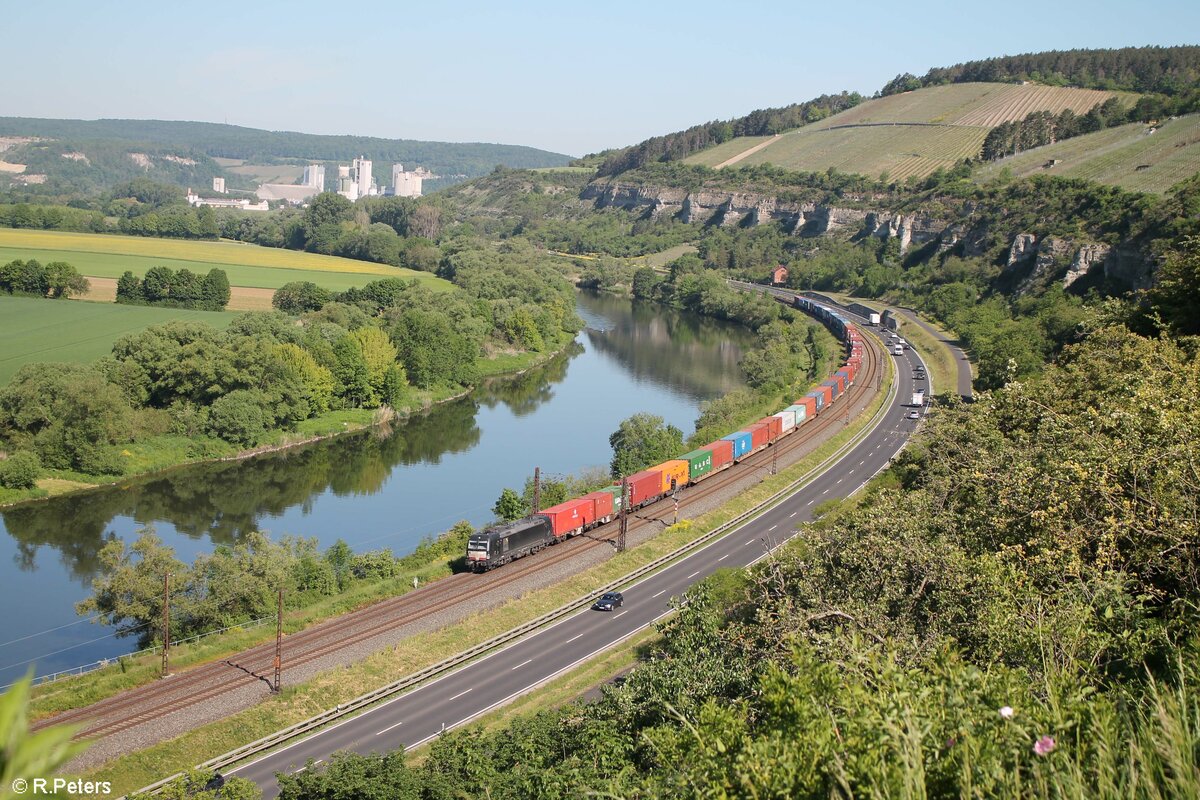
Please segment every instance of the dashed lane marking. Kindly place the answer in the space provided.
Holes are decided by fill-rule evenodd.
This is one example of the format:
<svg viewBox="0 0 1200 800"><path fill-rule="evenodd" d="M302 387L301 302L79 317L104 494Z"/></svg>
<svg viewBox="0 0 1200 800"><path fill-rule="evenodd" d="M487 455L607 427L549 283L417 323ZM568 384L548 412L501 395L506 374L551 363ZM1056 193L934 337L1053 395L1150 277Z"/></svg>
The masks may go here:
<svg viewBox="0 0 1200 800"><path fill-rule="evenodd" d="M569 639L563 644L568 644L582 637L584 633L580 633L570 639Z"/></svg>
<svg viewBox="0 0 1200 800"><path fill-rule="evenodd" d="M449 698L447 702L451 702L463 696L473 690L474 687L472 687L450 698Z"/></svg>
<svg viewBox="0 0 1200 800"><path fill-rule="evenodd" d="M728 558L729 554L728 553L724 555L717 559L718 562L722 561Z"/></svg>
<svg viewBox="0 0 1200 800"><path fill-rule="evenodd" d="M657 598L666 593L666 589L662 590L661 590L652 596L652 599Z"/></svg>
<svg viewBox="0 0 1200 800"><path fill-rule="evenodd" d="M684 580L689 580L695 577L700 574L700 571L695 571Z"/></svg>
<svg viewBox="0 0 1200 800"><path fill-rule="evenodd" d="M533 659L529 659L511 668L510 671L513 671L531 663Z"/></svg>
<svg viewBox="0 0 1200 800"><path fill-rule="evenodd" d="M627 613L627 610L623 610L613 615L613 619L614 619L621 616L626 613Z"/></svg>
<svg viewBox="0 0 1200 800"><path fill-rule="evenodd" d="M772 525L768 530L768 531L772 531L776 529L779 526L777 525Z"/></svg>
<svg viewBox="0 0 1200 800"><path fill-rule="evenodd" d="M789 515L789 519L794 517L798 515L796 514L799 512L794 512Z"/></svg>
<svg viewBox="0 0 1200 800"><path fill-rule="evenodd" d="M403 722L398 722L394 724L385 728L377 732L375 735L382 735L396 728L403 724Z"/></svg>

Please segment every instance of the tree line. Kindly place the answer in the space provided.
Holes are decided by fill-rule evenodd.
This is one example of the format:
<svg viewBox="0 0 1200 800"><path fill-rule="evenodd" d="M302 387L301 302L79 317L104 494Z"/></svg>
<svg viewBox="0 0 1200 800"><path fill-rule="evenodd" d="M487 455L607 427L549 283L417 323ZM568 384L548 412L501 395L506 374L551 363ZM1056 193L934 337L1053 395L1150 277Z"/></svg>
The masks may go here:
<svg viewBox="0 0 1200 800"><path fill-rule="evenodd" d="M225 271L214 267L204 277L185 268L175 271L163 265L149 268L144 277L140 279L130 271L125 271L117 281L116 302L126 304L153 305L212 311L223 311L228 304L231 296L231 289Z"/></svg>
<svg viewBox="0 0 1200 800"><path fill-rule="evenodd" d="M45 298L65 299L71 296L88 293L91 284L69 263L58 261L50 262L44 265L36 259L23 260L18 259L9 262L0 267L0 290L9 294L26 295Z"/></svg>
<svg viewBox="0 0 1200 800"><path fill-rule="evenodd" d="M1132 122L1153 123L1163 118L1164 106L1155 97L1148 96L1139 99L1133 107L1126 109L1118 98L1111 98L1096 105L1082 116L1068 108L1057 114L1047 111L1031 112L1022 119L1001 123L990 130L982 145L980 158L987 162L1040 146Z"/></svg>

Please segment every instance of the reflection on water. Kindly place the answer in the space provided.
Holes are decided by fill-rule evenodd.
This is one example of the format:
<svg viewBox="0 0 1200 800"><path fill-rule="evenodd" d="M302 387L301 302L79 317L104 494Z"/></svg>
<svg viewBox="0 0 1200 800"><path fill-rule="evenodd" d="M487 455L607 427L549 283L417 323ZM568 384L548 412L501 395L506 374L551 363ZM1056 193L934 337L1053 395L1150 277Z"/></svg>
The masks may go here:
<svg viewBox="0 0 1200 800"><path fill-rule="evenodd" d="M39 655L39 673L125 652L129 643L108 639L92 643L105 629L74 622L71 603L87 595L101 547L116 536L130 541L138 527L152 524L184 561L255 529L317 537L325 547L340 536L357 550L388 547L401 554L410 550L423 537L446 529L460 518L482 525L491 518L490 508L503 486L520 486L535 465L547 472L568 472L609 461L608 437L623 418L642 410L659 414L686 431L690 430L701 402L742 386L736 363L753 338L746 330L603 295L580 293L579 311L589 328L564 354L519 376L489 380L470 396L393 424L391 430L363 432L282 452L239 461L184 467L128 484L11 509L0 514L6 536L0 536L0 605L23 612L0 617L0 685L24 672L23 659ZM46 635L38 633L62 625L69 626Z"/></svg>

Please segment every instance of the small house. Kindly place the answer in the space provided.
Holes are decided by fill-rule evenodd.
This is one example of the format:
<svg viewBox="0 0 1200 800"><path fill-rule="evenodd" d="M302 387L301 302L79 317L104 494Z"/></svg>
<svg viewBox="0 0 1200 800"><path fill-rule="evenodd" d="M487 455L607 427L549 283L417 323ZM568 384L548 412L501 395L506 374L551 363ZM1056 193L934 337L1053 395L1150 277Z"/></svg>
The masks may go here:
<svg viewBox="0 0 1200 800"><path fill-rule="evenodd" d="M789 274L787 267L780 265L773 270L771 274L771 284L777 286L786 284Z"/></svg>

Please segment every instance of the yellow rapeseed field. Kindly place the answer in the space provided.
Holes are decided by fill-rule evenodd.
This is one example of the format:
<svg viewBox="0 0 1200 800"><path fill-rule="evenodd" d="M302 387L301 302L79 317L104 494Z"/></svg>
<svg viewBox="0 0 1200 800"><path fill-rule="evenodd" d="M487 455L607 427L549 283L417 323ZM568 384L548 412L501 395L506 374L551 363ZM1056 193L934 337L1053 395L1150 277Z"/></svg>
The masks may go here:
<svg viewBox="0 0 1200 800"><path fill-rule="evenodd" d="M395 267L336 257L242 243L177 240L98 234L16 229L0 229L0 247L37 249L165 258L219 264L392 276L398 274Z"/></svg>

